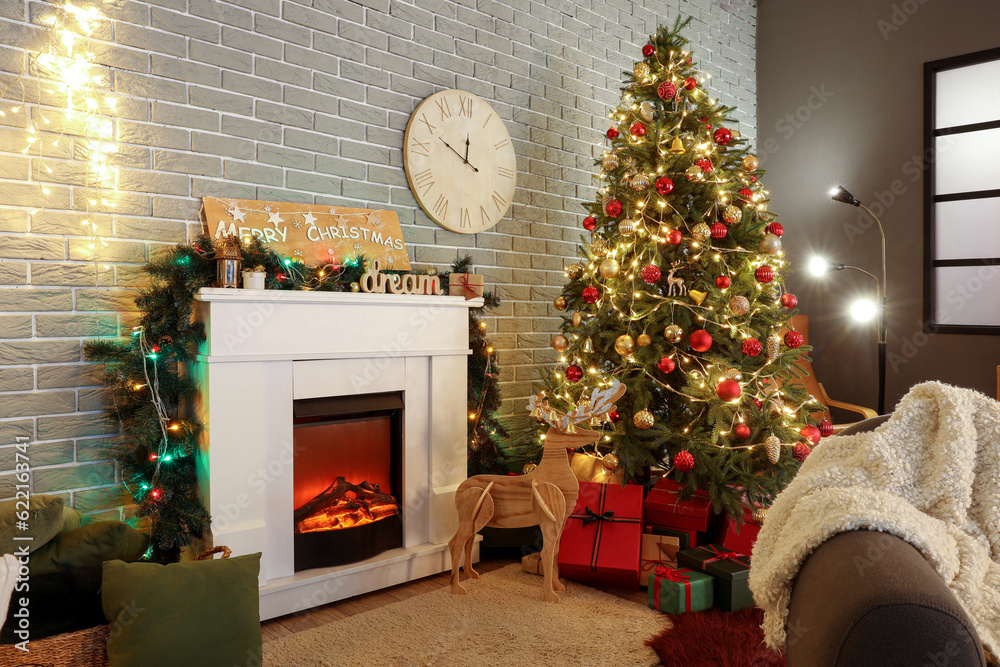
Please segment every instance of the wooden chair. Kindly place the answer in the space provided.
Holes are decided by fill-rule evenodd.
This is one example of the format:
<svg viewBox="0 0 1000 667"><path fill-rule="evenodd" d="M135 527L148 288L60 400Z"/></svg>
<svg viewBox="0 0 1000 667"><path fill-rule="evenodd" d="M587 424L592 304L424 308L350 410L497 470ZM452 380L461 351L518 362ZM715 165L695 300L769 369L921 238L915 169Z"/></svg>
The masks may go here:
<svg viewBox="0 0 1000 667"><path fill-rule="evenodd" d="M806 373L805 377L797 381L805 385L808 392L820 403L824 405L827 409L822 418L833 421L828 408L835 407L860 414L865 419L878 416L875 410L830 398L823 386L817 379L810 361L802 360L798 365ZM809 345L809 318L805 315L795 315L791 321L791 326L803 335L803 345ZM834 433L838 432L855 422L834 425ZM998 392L1000 392L1000 367L998 367Z"/></svg>

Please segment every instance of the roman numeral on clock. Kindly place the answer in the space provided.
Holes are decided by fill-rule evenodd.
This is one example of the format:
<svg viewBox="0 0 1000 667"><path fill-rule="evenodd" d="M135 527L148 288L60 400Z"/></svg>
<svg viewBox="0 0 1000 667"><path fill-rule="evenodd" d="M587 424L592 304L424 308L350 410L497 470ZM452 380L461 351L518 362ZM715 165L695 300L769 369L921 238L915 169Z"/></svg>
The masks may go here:
<svg viewBox="0 0 1000 667"><path fill-rule="evenodd" d="M411 150L414 154L423 156L424 157L429 157L430 146L430 142L423 142L414 137L413 142L411 146Z"/></svg>
<svg viewBox="0 0 1000 667"><path fill-rule="evenodd" d="M460 107L459 114L461 116L472 118L472 99L468 97L459 96Z"/></svg>
<svg viewBox="0 0 1000 667"><path fill-rule="evenodd" d="M495 144L495 149L498 150L510 144L510 143L509 139L503 139L503 140Z"/></svg>
<svg viewBox="0 0 1000 667"><path fill-rule="evenodd" d="M436 104L437 104L441 113L441 121L451 117L450 107L448 103L447 98L440 98L436 100Z"/></svg>
<svg viewBox="0 0 1000 667"><path fill-rule="evenodd" d="M514 170L504 167L498 167L498 175L502 177L509 178L513 178L514 174Z"/></svg>
<svg viewBox="0 0 1000 667"><path fill-rule="evenodd" d="M498 212L501 212L505 210L507 202L498 192L494 191L492 194L492 198L493 202L496 207Z"/></svg>
<svg viewBox="0 0 1000 667"><path fill-rule="evenodd" d="M485 228L491 226L491 223L489 215L485 208L481 204L480 208L481 218L481 225Z"/></svg>
<svg viewBox="0 0 1000 667"><path fill-rule="evenodd" d="M471 229L471 218L470 213L468 209L463 207L460 211L460 228L467 228Z"/></svg>
<svg viewBox="0 0 1000 667"><path fill-rule="evenodd" d="M442 218L446 218L449 201L442 193L438 198L436 202L433 207L434 212Z"/></svg>
<svg viewBox="0 0 1000 667"><path fill-rule="evenodd" d="M423 189L421 194L426 195L429 190L436 184L431 170L429 168L413 175L413 179L415 186L419 189Z"/></svg>
<svg viewBox="0 0 1000 667"><path fill-rule="evenodd" d="M426 114L422 113L419 120L425 124L431 134L433 135L435 130L436 130L436 126L430 123L426 118Z"/></svg>

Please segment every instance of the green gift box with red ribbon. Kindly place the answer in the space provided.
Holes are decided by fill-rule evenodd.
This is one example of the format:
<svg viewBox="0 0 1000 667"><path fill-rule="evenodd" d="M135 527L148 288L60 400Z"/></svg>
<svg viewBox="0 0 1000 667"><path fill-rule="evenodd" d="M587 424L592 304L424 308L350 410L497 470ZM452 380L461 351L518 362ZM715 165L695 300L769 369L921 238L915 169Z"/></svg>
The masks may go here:
<svg viewBox="0 0 1000 667"><path fill-rule="evenodd" d="M712 607L713 601L713 578L709 575L687 568L676 569L662 566L657 566L654 572L648 576L647 604L650 608L670 614L679 614L690 612L704 611Z"/></svg>
<svg viewBox="0 0 1000 667"><path fill-rule="evenodd" d="M715 578L714 587L714 601L716 607L729 612L754 606L754 601L748 585L750 566L750 557L744 554L728 550L721 545L710 544L679 551L677 555L678 565L711 575Z"/></svg>
<svg viewBox="0 0 1000 667"><path fill-rule="evenodd" d="M576 581L640 590L640 546L643 527L643 491L642 486L580 482L576 506L566 522L561 538L558 557L558 566L561 574Z"/></svg>

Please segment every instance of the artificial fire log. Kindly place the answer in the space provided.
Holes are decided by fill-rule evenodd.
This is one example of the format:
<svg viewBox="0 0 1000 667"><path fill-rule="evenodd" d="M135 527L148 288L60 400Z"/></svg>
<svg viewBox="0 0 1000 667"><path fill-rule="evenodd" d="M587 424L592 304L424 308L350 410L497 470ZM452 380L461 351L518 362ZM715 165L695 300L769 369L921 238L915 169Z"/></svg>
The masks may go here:
<svg viewBox="0 0 1000 667"><path fill-rule="evenodd" d="M398 513L396 501L392 496L381 492L378 484L373 485L367 481L357 484L350 483L343 476L339 476L327 489L294 511L294 516L297 532L301 531L309 525L309 519L317 519L322 522L329 522L332 527L348 527L363 521L371 522ZM336 517L322 517L335 513Z"/></svg>

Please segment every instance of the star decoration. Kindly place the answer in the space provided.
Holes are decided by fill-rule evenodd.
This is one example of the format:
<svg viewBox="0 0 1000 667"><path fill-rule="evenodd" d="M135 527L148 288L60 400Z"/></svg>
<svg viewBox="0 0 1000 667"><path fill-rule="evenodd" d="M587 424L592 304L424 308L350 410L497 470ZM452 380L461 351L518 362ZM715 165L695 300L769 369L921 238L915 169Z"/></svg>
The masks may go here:
<svg viewBox="0 0 1000 667"><path fill-rule="evenodd" d="M281 223L284 223L284 220L280 216L279 212L271 212L268 219L268 222L273 224L276 226Z"/></svg>
<svg viewBox="0 0 1000 667"><path fill-rule="evenodd" d="M303 217L304 221L310 226L314 226L317 218L309 210ZM295 227L301 227L297 222Z"/></svg>
<svg viewBox="0 0 1000 667"><path fill-rule="evenodd" d="M228 211L229 215L233 218L234 221L245 222L245 218L246 212L240 210L238 206L237 206Z"/></svg>
<svg viewBox="0 0 1000 667"><path fill-rule="evenodd" d="M383 226L383 222L378 212L372 212L367 214L366 215L368 224L372 225L374 227L379 227Z"/></svg>

